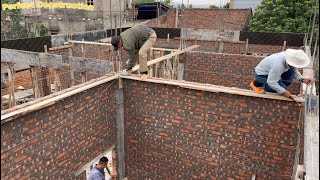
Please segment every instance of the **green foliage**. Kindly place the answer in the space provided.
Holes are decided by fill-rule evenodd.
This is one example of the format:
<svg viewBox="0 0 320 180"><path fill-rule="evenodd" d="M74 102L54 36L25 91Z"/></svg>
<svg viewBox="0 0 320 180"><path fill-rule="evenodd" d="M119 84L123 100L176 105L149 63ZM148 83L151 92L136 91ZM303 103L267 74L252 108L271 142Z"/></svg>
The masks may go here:
<svg viewBox="0 0 320 180"><path fill-rule="evenodd" d="M49 34L48 28L41 23L42 22L38 22L33 24L32 23L32 27L30 31L29 32L29 37L38 37L50 35Z"/></svg>
<svg viewBox="0 0 320 180"><path fill-rule="evenodd" d="M291 1L283 0L263 0L261 4L257 8L254 16L249 25L250 31L278 32L306 33L308 28L310 18L314 12L315 5L314 0L289 0ZM319 10L319 6L317 6L318 12ZM319 12L317 16L319 18Z"/></svg>
<svg viewBox="0 0 320 180"><path fill-rule="evenodd" d="M24 25L24 20L22 15L21 14L21 10L17 10L15 9L13 10L1 10L1 40L14 39L20 38L24 38L28 37L28 31L26 27ZM8 3L13 4L19 1L17 0L1 0L1 3Z"/></svg>
<svg viewBox="0 0 320 180"><path fill-rule="evenodd" d="M21 10L13 9L15 10L4 10L6 11L1 10L1 40L17 39L21 38L36 37L49 35L49 33L48 28L40 22L33 23L30 29L28 29L25 23L24 15L21 14ZM15 4L13 3L20 2L17 0L1 0L3 4L4 3Z"/></svg>
<svg viewBox="0 0 320 180"><path fill-rule="evenodd" d="M222 7L225 9L229 9L230 5L229 1L228 3L227 3Z"/></svg>

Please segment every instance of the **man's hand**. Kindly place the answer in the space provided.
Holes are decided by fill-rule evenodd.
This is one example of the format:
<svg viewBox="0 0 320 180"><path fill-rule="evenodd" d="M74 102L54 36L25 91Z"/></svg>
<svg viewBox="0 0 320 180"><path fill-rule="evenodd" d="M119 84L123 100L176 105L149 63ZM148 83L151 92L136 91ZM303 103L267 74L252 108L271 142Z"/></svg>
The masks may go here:
<svg viewBox="0 0 320 180"><path fill-rule="evenodd" d="M286 91L282 94L281 95L290 99L294 100L294 96L288 91Z"/></svg>
<svg viewBox="0 0 320 180"><path fill-rule="evenodd" d="M300 82L304 83L308 85L309 85L315 80L312 78L302 78L301 77Z"/></svg>

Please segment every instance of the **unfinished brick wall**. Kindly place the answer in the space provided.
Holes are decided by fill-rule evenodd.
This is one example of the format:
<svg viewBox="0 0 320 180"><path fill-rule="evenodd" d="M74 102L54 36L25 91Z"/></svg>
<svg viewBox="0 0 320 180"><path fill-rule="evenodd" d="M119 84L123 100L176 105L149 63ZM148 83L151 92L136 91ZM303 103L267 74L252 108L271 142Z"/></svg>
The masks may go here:
<svg viewBox="0 0 320 180"><path fill-rule="evenodd" d="M128 179L250 179L255 174L257 179L290 179L292 174L297 143L299 108L294 102L283 101L235 95L220 93L211 93L181 88L174 86L129 80L125 80L125 136L126 170Z"/></svg>
<svg viewBox="0 0 320 180"><path fill-rule="evenodd" d="M188 52L184 59L180 59L180 63L184 63L184 80L189 81L201 83L205 83L223 86L230 87L235 87L245 89L252 89L249 85L254 79L254 69L264 57L262 56L239 55L233 54L206 53L206 52ZM289 89L292 93L296 94L300 94L300 83L294 82Z"/></svg>
<svg viewBox="0 0 320 180"><path fill-rule="evenodd" d="M274 53L281 52L283 48L283 46L264 45L260 44L249 44L248 47L248 53L255 53L270 54ZM246 51L246 43L244 42L224 42L223 49L223 53L234 54L244 54ZM186 43L188 46L193 45L200 45L199 50L218 52L219 41L204 41L186 40ZM167 40L168 39L157 39L158 45L163 46L164 46L168 45ZM178 45L180 44L180 39L171 39L169 43L171 45L177 45L179 47ZM287 46L286 49L290 48L293 49L299 49L300 47Z"/></svg>
<svg viewBox="0 0 320 180"><path fill-rule="evenodd" d="M283 51L283 46L268 45L258 44L249 44L248 47L248 53L266 53L270 54L277 53ZM246 52L246 43L235 43L227 42L225 43L224 44L224 51L225 53L238 54L242 54ZM294 49L299 49L300 47L287 46L285 49L289 49L287 48Z"/></svg>
<svg viewBox="0 0 320 180"><path fill-rule="evenodd" d="M116 144L116 131L114 83L109 82L56 102L52 105L39 110L28 113L12 120L1 124L1 179L75 179L73 172L92 160L112 146Z"/></svg>
<svg viewBox="0 0 320 180"><path fill-rule="evenodd" d="M49 95L51 93L49 81L48 80L50 75L49 72L49 68L37 67L36 70L36 76L38 76L34 79L32 80L37 83L38 83L39 91L39 97L43 97Z"/></svg>
<svg viewBox="0 0 320 180"><path fill-rule="evenodd" d="M251 9L184 9L183 11L179 11L178 18L178 28L190 28L201 29L232 30L239 31L247 27L248 22L251 17ZM148 26L153 27L158 27L158 20L161 28L171 28L175 27L176 15L176 10L170 10L166 15L162 16L158 19L151 20L148 24Z"/></svg>
<svg viewBox="0 0 320 180"><path fill-rule="evenodd" d="M32 89L32 80L30 70L23 70L25 71L16 72L15 74L14 85L15 83L14 89L15 87L15 92L17 91L17 87L19 86L23 86L26 90L28 89ZM8 89L8 84L5 88L1 89L1 95L4 95L9 94ZM8 77L6 74L6 82L8 82Z"/></svg>

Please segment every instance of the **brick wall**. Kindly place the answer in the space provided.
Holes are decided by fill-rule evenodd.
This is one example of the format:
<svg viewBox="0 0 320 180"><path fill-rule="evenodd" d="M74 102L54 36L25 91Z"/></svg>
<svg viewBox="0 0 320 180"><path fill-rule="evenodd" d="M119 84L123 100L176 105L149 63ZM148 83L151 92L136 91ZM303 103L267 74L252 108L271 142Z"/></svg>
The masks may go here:
<svg viewBox="0 0 320 180"><path fill-rule="evenodd" d="M19 86L23 86L26 89L32 89L32 80L30 70L25 70L23 71L22 71L15 73L15 77L14 82L15 86L15 91L17 91L17 87ZM8 84L6 87L1 90L1 95L5 95L9 93L8 90ZM6 82L8 82L8 77L6 74Z"/></svg>
<svg viewBox="0 0 320 180"><path fill-rule="evenodd" d="M114 84L106 83L57 102L50 106L21 116L8 122L1 124L1 179L75 179L72 173L80 168L116 143L115 99L114 94Z"/></svg>
<svg viewBox="0 0 320 180"><path fill-rule="evenodd" d="M257 179L290 179L295 155L295 147L297 143L299 108L295 103L291 102L241 96L221 93L214 93L204 92L160 84L125 80L125 138L126 170L128 179L250 179L253 174L257 174Z"/></svg>
<svg viewBox="0 0 320 180"><path fill-rule="evenodd" d="M270 54L274 53L281 52L283 47L281 46L266 45L256 44L249 44L248 49L248 53L255 53ZM219 43L216 41L204 41L186 40L186 43L188 46L193 45L200 45L199 50L210 52L218 52L218 47ZM224 53L233 54L244 54L246 51L246 43L244 42L224 42ZM180 43L180 39L171 39L169 44L167 43L167 39L157 39L157 46L161 46L176 45L178 46L174 48L178 48ZM286 49L290 48L295 49L299 49L300 47L287 46Z"/></svg>
<svg viewBox="0 0 320 180"><path fill-rule="evenodd" d="M19 86L23 86L26 90L28 89L32 89L33 87L32 78L31 74L30 69L25 70L21 71L15 73L14 84L15 93L17 91L17 87ZM37 68L36 73L37 71L37 75L39 86L41 89L40 90L43 95L48 93L48 89L42 87L47 86L47 82L46 77L49 77L49 75L51 80L53 75L54 77L53 71L47 68ZM8 94L8 87L2 89L1 94L4 95ZM6 80L8 83L8 77L6 74Z"/></svg>
<svg viewBox="0 0 320 180"><path fill-rule="evenodd" d="M39 97L43 97L49 95L51 93L49 81L48 80L50 75L49 74L49 68L38 67L34 69L36 69L36 73L37 75L36 79L33 80L38 83L39 91Z"/></svg>
<svg viewBox="0 0 320 180"><path fill-rule="evenodd" d="M184 9L183 11L179 11L178 24L178 28L190 28L203 29L224 30L230 30L239 31L247 27L248 21L251 17L250 9ZM160 24L160 27L165 28L171 28L175 27L176 14L176 10L170 10L166 16L162 16L158 19L151 20L148 24L148 26L153 27L158 27L158 20Z"/></svg>
<svg viewBox="0 0 320 180"><path fill-rule="evenodd" d="M241 55L231 54L207 53L203 52L188 52L185 58L180 60L184 65L184 80L189 81L201 83L205 83L223 86L230 87L235 87L245 89L251 89L249 83L254 80L254 69L256 65L265 57L259 56ZM292 93L296 94L300 93L299 83L294 82L289 89Z"/></svg>

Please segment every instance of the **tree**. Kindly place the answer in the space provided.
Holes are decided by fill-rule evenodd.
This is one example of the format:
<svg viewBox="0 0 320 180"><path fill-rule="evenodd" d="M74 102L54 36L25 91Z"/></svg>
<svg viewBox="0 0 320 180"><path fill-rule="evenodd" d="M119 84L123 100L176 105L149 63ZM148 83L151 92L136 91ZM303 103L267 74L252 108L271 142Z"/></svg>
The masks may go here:
<svg viewBox="0 0 320 180"><path fill-rule="evenodd" d="M210 7L208 8L213 9L217 9L220 8L214 5L210 5Z"/></svg>
<svg viewBox="0 0 320 180"><path fill-rule="evenodd" d="M23 17L21 14L21 10L15 9L13 10L1 10L1 40L15 39L22 38L27 38L28 36L28 30L24 25ZM9 4L13 4L19 1L20 0L1 0L2 5L3 4L5 3Z"/></svg>
<svg viewBox="0 0 320 180"><path fill-rule="evenodd" d="M286 0L263 0L261 4L257 8L255 14L253 18L250 22L249 27L250 31L280 32L304 33L307 32L308 27L310 18L314 12L315 5L314 0L294 0L290 1L290 3ZM316 7L319 9L319 6Z"/></svg>
<svg viewBox="0 0 320 180"><path fill-rule="evenodd" d="M226 3L223 7L223 9L229 9L230 5L229 1L228 3Z"/></svg>

